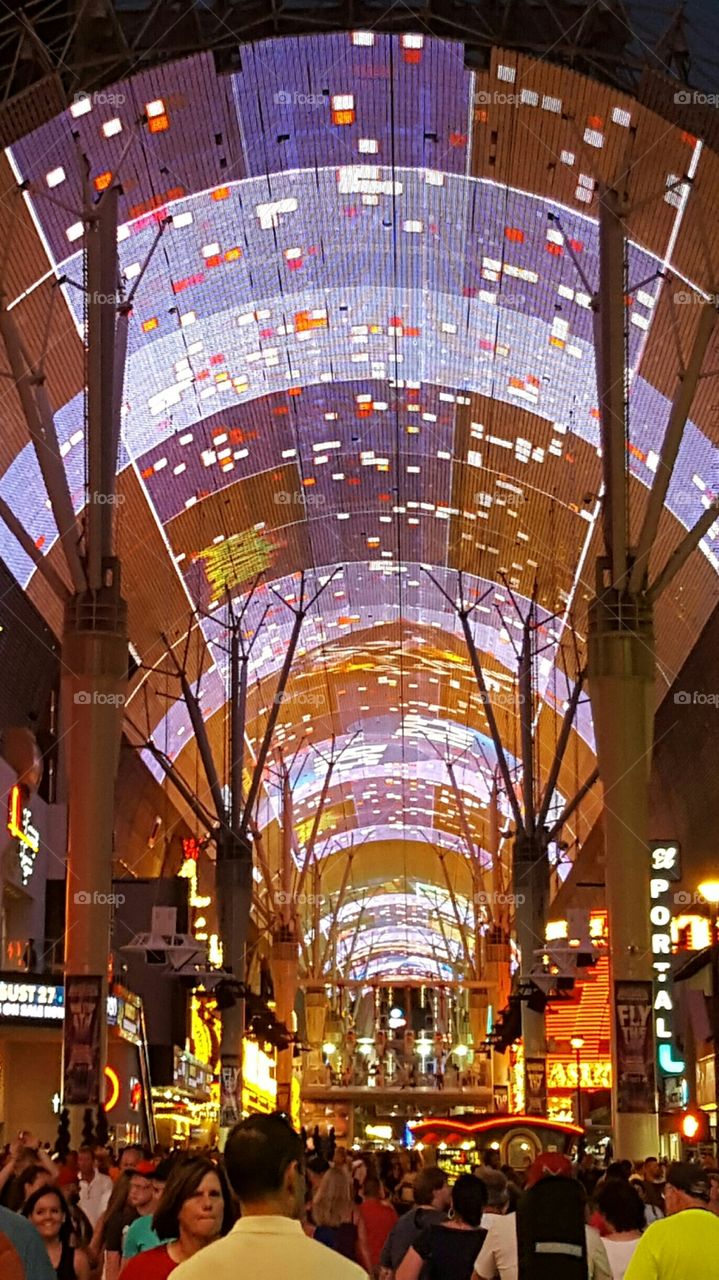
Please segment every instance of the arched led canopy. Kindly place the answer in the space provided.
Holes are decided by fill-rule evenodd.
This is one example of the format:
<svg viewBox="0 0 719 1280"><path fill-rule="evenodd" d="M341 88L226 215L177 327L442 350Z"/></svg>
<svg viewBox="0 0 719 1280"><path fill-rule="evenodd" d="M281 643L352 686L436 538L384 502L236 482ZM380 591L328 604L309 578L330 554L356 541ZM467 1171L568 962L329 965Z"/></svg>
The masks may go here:
<svg viewBox="0 0 719 1280"><path fill-rule="evenodd" d="M191 724L167 677L159 630L181 648L191 608L199 611L190 646L210 740L221 757L226 699L226 596L242 600L257 573L265 575L246 622L256 627L269 599L267 587L295 606L300 569L316 584L343 570L308 615L276 742L298 757L300 830L322 785L309 744L345 746L352 768L339 764L321 851L346 847L349 832L387 848L391 830L447 848L460 839L457 813L450 813L441 756L459 756L458 778L476 845L482 848L494 757L457 618L422 566L453 596L462 569L470 602L483 598L471 621L510 756L516 758L516 614L536 591L544 647L538 663L538 763L544 776L576 671L563 672L575 639L581 662L588 577L597 545L598 417L590 302L598 281L594 181L615 171L633 129L645 148L628 181L667 193L652 217L637 218L628 250L632 503L638 509L655 472L672 387L665 352L668 266L691 291L704 287L680 175L715 163L695 138L660 126L649 112L605 86L589 86L579 77L498 52L482 76L467 70L459 43L348 33L243 47L240 72L219 77L207 54L150 71L73 107L9 148L8 163L24 183L33 224L25 229L14 306L30 330L53 277L81 280L82 225L69 211L81 201L79 153L100 193L118 172L122 184L119 252L127 288L137 288L129 338L119 493L148 547L146 564L130 566L132 639L153 670L137 675L128 712L189 778L196 776ZM715 438L702 397L683 441L664 520L690 527L714 496ZM0 491L39 548L57 561L56 528L29 444L0 456ZM258 744L290 632L292 614L274 596L251 667L247 752ZM671 670L707 615L706 570L717 570L717 527L704 537L680 605L689 622L667 631L659 659ZM85 503L82 387L53 387L56 425L76 509ZM589 707L583 703L554 807L589 773L594 742ZM83 322L81 293L66 284L63 342L75 359ZM19 580L37 592L31 560L0 525L0 550ZM268 778L261 825L275 824L278 807ZM163 221L165 230L143 276L143 263ZM677 321L687 337L691 307ZM501 106L513 85L518 105ZM164 591L174 612L162 619Z"/></svg>

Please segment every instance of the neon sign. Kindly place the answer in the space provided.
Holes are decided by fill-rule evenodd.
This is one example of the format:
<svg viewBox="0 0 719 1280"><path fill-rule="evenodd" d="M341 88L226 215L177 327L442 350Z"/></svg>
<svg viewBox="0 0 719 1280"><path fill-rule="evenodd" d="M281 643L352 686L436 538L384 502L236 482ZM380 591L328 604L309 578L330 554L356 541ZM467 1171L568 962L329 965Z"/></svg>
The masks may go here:
<svg viewBox="0 0 719 1280"><path fill-rule="evenodd" d="M104 1070L106 1081L106 1089L105 1112L108 1113L116 1107L120 1094L120 1082L118 1074L115 1069L107 1065Z"/></svg>
<svg viewBox="0 0 719 1280"><path fill-rule="evenodd" d="M603 1059L580 1061L580 1088L585 1089L607 1089L611 1087L611 1061ZM547 1085L548 1089L577 1089L577 1067L576 1062L549 1059Z"/></svg>
<svg viewBox="0 0 719 1280"><path fill-rule="evenodd" d="M659 1071L666 1077L680 1076L685 1070L685 1061L676 1055L674 1043L674 1001L670 983L672 941L671 934L672 912L669 894L672 884L680 879L680 851L677 842L651 842L650 846L651 868L650 891L650 910L652 965L654 980L653 1019Z"/></svg>
<svg viewBox="0 0 719 1280"><path fill-rule="evenodd" d="M39 851L40 843L39 833L32 823L32 813L26 802L27 795L26 788L16 783L10 790L8 801L8 813L7 828L9 832L18 842L18 855L23 887L27 884L33 872L35 860Z"/></svg>

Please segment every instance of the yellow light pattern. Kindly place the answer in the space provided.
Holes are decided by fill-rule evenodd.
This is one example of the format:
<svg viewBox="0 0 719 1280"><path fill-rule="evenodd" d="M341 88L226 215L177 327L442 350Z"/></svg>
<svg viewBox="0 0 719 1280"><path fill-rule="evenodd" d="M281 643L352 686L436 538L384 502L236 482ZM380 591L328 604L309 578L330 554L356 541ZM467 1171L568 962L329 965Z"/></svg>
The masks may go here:
<svg viewBox="0 0 719 1280"><path fill-rule="evenodd" d="M580 1061L580 1088L585 1089L611 1089L611 1060L600 1060ZM576 1061L547 1058L547 1089L577 1089L577 1066Z"/></svg>

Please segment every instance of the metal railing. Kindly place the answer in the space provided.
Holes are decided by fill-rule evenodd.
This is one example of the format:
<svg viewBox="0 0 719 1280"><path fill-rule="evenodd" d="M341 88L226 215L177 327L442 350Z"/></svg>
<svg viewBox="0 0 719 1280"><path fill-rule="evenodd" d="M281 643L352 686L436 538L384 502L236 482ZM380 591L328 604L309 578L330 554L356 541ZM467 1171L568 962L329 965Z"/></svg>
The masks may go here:
<svg viewBox="0 0 719 1280"><path fill-rule="evenodd" d="M3 958L0 967L6 972L41 974L63 974L64 951L64 937L53 939L6 939L3 948Z"/></svg>

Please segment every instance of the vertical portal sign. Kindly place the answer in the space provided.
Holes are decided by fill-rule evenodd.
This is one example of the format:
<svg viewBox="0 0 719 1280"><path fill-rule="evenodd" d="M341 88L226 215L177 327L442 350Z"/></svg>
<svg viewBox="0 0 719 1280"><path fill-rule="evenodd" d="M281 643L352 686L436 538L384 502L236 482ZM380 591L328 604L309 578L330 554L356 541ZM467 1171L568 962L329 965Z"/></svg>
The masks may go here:
<svg viewBox="0 0 719 1280"><path fill-rule="evenodd" d="M241 1076L238 1067L225 1065L221 1069L220 1075L221 1087L220 1112L220 1127L231 1127L239 1121L242 1117L240 1093L241 1085Z"/></svg>
<svg viewBox="0 0 719 1280"><path fill-rule="evenodd" d="M656 1113L656 1093L652 1027L652 981L633 981L614 981L617 1082L617 1111L621 1113Z"/></svg>
<svg viewBox="0 0 719 1280"><path fill-rule="evenodd" d="M63 1105L98 1106L100 1101L101 1031L102 999L102 978L98 976L65 976L65 1008L63 1054Z"/></svg>
<svg viewBox="0 0 719 1280"><path fill-rule="evenodd" d="M680 850L677 842L667 841L650 843L651 872L650 887L650 911L652 966L654 978L653 1019L658 1066L660 1078L681 1076L685 1070L685 1062L675 1048L675 1014L671 978L671 922L673 914L672 886L681 877Z"/></svg>
<svg viewBox="0 0 719 1280"><path fill-rule="evenodd" d="M525 1115L547 1116L547 1093L546 1058L525 1058Z"/></svg>

